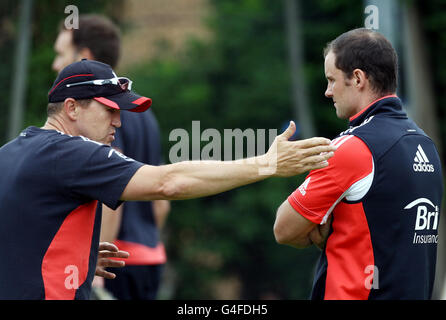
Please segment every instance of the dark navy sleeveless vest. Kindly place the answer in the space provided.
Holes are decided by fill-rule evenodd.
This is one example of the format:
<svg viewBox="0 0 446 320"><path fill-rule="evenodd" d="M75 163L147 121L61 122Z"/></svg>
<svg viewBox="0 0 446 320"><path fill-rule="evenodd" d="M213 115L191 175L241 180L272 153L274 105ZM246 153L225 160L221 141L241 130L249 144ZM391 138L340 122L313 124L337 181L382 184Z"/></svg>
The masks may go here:
<svg viewBox="0 0 446 320"><path fill-rule="evenodd" d="M374 165L374 176L372 185L366 195L355 203L362 202L370 232L373 250L374 262L373 286L370 291L369 299L430 299L432 294L435 274L439 219L443 190L442 171L439 155L433 141L403 112L401 100L395 96L379 100L350 121L350 128L339 135L354 135L363 140L372 153ZM323 299L324 295L327 264L325 252L323 252L317 268L311 299Z"/></svg>

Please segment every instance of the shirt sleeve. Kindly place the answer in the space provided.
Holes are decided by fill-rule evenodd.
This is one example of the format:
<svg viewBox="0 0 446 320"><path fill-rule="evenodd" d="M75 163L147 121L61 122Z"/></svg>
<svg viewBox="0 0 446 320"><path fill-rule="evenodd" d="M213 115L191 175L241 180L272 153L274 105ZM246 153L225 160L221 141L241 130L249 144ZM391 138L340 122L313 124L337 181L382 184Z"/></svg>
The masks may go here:
<svg viewBox="0 0 446 320"><path fill-rule="evenodd" d="M89 200L98 200L114 210L122 203L120 198L126 186L137 170L144 164L127 157L109 146L98 143L82 137L70 137L58 148L57 153L56 166L58 167L55 171L59 175L58 182L63 189L73 198Z"/></svg>
<svg viewBox="0 0 446 320"><path fill-rule="evenodd" d="M346 135L333 140L332 144L337 146L334 156L328 160L329 164L327 167L310 172L305 181L288 197L288 201L293 208L304 217L313 222L319 224L324 223L337 204L346 197L351 197L358 200L365 195L369 188L373 177L374 167L372 154L366 144L358 137L351 135Z"/></svg>

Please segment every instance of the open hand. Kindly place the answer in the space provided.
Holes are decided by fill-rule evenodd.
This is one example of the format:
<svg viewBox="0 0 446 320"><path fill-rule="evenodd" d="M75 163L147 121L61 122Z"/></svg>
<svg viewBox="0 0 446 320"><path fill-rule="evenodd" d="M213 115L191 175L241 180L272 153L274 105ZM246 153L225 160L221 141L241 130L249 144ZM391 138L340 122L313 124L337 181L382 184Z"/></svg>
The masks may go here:
<svg viewBox="0 0 446 320"><path fill-rule="evenodd" d="M96 267L95 275L108 279L113 279L117 276L114 273L106 271L105 268L110 267L124 267L126 262L119 260L115 260L111 258L129 258L129 253L125 251L121 251L117 246L111 243L105 242L100 242L98 252L98 259Z"/></svg>
<svg viewBox="0 0 446 320"><path fill-rule="evenodd" d="M277 136L266 155L268 158L268 165L274 172L275 176L287 177L300 174L310 170L319 169L328 166L327 160L333 156L336 147L330 145L331 141L329 139L318 137L296 141L290 141L288 140L294 133L296 129L295 123L291 121L289 126L281 135Z"/></svg>

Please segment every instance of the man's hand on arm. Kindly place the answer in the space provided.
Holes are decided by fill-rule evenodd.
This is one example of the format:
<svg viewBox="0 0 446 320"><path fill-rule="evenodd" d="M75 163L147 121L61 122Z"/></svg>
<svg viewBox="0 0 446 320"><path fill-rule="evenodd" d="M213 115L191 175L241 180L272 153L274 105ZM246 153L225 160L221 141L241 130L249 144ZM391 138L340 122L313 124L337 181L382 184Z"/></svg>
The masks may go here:
<svg viewBox="0 0 446 320"><path fill-rule="evenodd" d="M307 171L319 169L328 166L327 160L333 156L336 147L330 145L331 141L328 139L320 137L316 137L303 140L293 141L288 140L294 133L296 129L295 123L291 121L289 126L281 135L277 136L265 156L267 157L268 168L274 170L273 175L277 177L286 177L293 176L307 172ZM265 167L260 169L265 171Z"/></svg>
<svg viewBox="0 0 446 320"><path fill-rule="evenodd" d="M331 224L332 216L330 215L326 222L322 225L317 225L309 234L309 238L313 244L315 244L322 251L325 247L326 243L329 233Z"/></svg>

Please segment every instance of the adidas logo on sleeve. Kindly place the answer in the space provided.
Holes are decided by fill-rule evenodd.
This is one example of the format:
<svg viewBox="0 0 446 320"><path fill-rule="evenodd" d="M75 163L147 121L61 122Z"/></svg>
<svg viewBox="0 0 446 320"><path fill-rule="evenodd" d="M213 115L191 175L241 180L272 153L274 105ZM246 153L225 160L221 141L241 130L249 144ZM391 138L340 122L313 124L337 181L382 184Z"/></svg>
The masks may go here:
<svg viewBox="0 0 446 320"><path fill-rule="evenodd" d="M311 177L308 177L304 182L298 189L303 196L305 196L308 185L311 179Z"/></svg>
<svg viewBox="0 0 446 320"><path fill-rule="evenodd" d="M416 154L414 159L413 170L416 172L434 172L435 170L433 165L429 163L429 160L426 155L420 144L419 144L417 148Z"/></svg>

